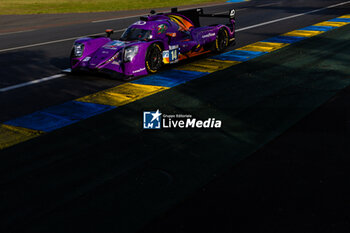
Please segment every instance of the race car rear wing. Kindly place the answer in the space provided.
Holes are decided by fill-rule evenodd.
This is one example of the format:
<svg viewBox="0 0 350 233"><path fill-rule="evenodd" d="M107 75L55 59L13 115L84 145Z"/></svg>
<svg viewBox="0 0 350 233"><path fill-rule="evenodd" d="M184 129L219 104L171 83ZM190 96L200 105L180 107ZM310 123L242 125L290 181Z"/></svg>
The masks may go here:
<svg viewBox="0 0 350 233"><path fill-rule="evenodd" d="M200 27L200 17L210 17L223 18L227 18L230 20L230 24L235 23L231 21L235 19L235 14L236 14L234 9L229 10L228 13L229 14L204 14L203 8L199 8L187 10L180 11L179 12L177 8L172 8L171 11L171 13L178 13L185 16L190 19L193 23L195 27Z"/></svg>

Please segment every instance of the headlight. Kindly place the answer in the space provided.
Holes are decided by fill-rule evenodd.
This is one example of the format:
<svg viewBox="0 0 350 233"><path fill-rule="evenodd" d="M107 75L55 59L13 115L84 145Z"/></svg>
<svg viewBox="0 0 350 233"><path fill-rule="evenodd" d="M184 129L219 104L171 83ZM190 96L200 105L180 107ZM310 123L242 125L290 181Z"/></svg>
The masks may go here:
<svg viewBox="0 0 350 233"><path fill-rule="evenodd" d="M83 54L84 48L84 44L75 44L74 47L74 55L77 57L81 57Z"/></svg>
<svg viewBox="0 0 350 233"><path fill-rule="evenodd" d="M132 47L127 47L124 52L124 61L127 62L131 62L138 52L138 46L130 46Z"/></svg>

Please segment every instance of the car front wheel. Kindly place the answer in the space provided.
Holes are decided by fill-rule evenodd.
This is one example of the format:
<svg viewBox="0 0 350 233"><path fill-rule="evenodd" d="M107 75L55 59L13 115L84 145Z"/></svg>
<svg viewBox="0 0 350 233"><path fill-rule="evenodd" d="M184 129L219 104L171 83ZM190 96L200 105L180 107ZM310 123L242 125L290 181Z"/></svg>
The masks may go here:
<svg viewBox="0 0 350 233"><path fill-rule="evenodd" d="M156 73L161 68L162 64L162 50L159 44L154 44L150 45L147 51L145 60L146 66L147 71L150 73Z"/></svg>

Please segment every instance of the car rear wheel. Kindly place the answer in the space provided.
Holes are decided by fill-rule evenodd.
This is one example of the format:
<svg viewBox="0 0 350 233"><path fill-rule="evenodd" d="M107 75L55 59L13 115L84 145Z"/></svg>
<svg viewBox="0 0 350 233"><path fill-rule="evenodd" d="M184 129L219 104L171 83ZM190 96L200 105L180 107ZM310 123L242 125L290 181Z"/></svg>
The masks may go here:
<svg viewBox="0 0 350 233"><path fill-rule="evenodd" d="M220 29L217 36L215 43L215 52L221 52L225 50L228 47L229 43L229 38L227 30L223 29Z"/></svg>
<svg viewBox="0 0 350 233"><path fill-rule="evenodd" d="M146 64L146 68L149 73L155 73L161 68L162 64L162 50L159 44L154 44L150 45L147 51L145 62Z"/></svg>

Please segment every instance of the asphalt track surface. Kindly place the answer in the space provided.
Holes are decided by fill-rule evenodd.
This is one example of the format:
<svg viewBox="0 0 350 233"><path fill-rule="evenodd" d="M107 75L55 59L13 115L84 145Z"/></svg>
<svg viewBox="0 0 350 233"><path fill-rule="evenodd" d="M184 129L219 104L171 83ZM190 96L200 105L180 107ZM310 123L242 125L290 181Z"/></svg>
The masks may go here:
<svg viewBox="0 0 350 233"><path fill-rule="evenodd" d="M94 18L88 23L84 23L38 29L31 31L25 31L32 28L20 28L23 32L0 35L0 59L1 63L0 78L0 88L4 88L19 84L37 80L61 73L62 70L70 67L68 58L74 38L87 35L103 33L106 28L112 28L118 31L114 36L119 37L122 30L135 21L139 17L124 18L128 16L123 15L121 19L94 22ZM1 111L0 118L1 122L33 112L37 110L96 92L120 84L116 80L92 76L74 76L68 75L56 79L0 93L0 107ZM336 1L300 0L298 1L254 1L232 4L217 5L212 7L205 7L206 11L212 13L221 13L232 7L237 9L237 30L262 23L308 12L341 3L346 1ZM350 4L344 4L337 7L279 21L238 32L236 48L267 38L303 27L347 13ZM202 23L207 24L226 22L221 20L204 19ZM113 18L110 13L105 15L107 20ZM45 44L26 48L19 47L35 45L41 43Z"/></svg>
<svg viewBox="0 0 350 233"><path fill-rule="evenodd" d="M24 87L6 92L0 93L1 121L7 120L53 105L89 94L119 84L116 81L104 78L91 76L68 76L34 85ZM0 53L1 59L1 88L50 76L57 74L63 69L68 67L67 55L70 51L72 40L63 42L53 43L41 46L36 46L25 49L16 49ZM288 1L281 2L277 1L254 1L234 5L237 9L242 8L238 20L238 29L281 18L317 9L342 2L343 1L296 1L292 3ZM125 27L136 19L123 19L124 26L118 22L119 28L113 20L101 23L91 23L42 29L20 33L2 35L1 50L49 41L75 37L82 35L98 33L111 26L116 29ZM236 48L247 44L332 18L349 13L349 5L343 5L337 8L318 12L239 32L237 36L239 39ZM159 222L168 222L177 226L173 228L173 232L190 232L188 227L184 231L184 220L178 216L184 215L180 207L171 218L170 213L167 221L162 218ZM216 200L220 198L212 190L212 196L200 197L196 203L192 199L193 206L198 207L202 205L201 201ZM257 159L260 154L256 154L252 159L246 161L244 166L256 166L264 159ZM238 203L230 203L227 196L225 203L212 201L211 211L218 204L231 206ZM212 12L221 12L227 10L227 6L216 6L208 9ZM279 139L276 143L275 148L288 150L288 146ZM213 227L209 222L212 216L208 215L202 217L209 223L203 225L202 231L207 232L204 226ZM270 158L274 145L273 143L265 150L265 156ZM150 225L149 233L158 228L162 229L162 223ZM297 140L300 135L298 133L283 140ZM337 226L342 228L346 226L344 219L340 219ZM294 155L302 155L302 151L309 145L304 145ZM300 176L309 174L309 179L314 179L306 168L304 173L298 174ZM299 127L305 127L314 121L306 119L304 125ZM329 113L323 115L319 113L319 117L335 117ZM221 190L215 183L210 186L214 190ZM326 136L320 140L315 140L315 145L326 140ZM338 141L333 138L334 147L340 146ZM301 199L306 202L313 201L313 197ZM272 172L265 176L267 180L272 177ZM193 219L198 223L203 219L199 217ZM256 171L254 167L247 173L252 174ZM239 218L237 215L221 215L226 216ZM231 228L227 227L223 231L230 232ZM271 4L266 6L256 7L255 5ZM197 228L191 228L191 232L197 232ZM182 220L182 227L176 224ZM305 220L304 224L307 226L309 222ZM270 229L266 224L264 230ZM340 141L342 133L337 137ZM200 213L192 212L193 216ZM303 182L302 177L297 182ZM338 214L330 215L335 218ZM330 198L337 198L336 194ZM304 217L311 217L312 213ZM244 210L243 204L239 207ZM339 211L338 208L330 211ZM310 227L309 231L316 230ZM259 166L260 171L265 170ZM280 170L276 167L276 173ZM271 187L275 187L271 181ZM273 197L267 200L273 201ZM323 162L328 161L325 157ZM258 214L264 215L263 211ZM343 154L344 151L337 151ZM313 224L316 219L312 219ZM289 146L293 148L294 144ZM231 181L227 179L226 183ZM338 120L333 118L335 122ZM330 230L338 230L334 228Z"/></svg>
<svg viewBox="0 0 350 233"><path fill-rule="evenodd" d="M6 149L1 152L0 176L2 204L0 214L2 232L134 232L155 217L167 211L167 216L148 228L148 232L311 232L343 232L347 225L347 213L349 192L346 185L349 181L347 136L348 129L348 90L342 91L341 95L333 96L349 84L348 71L350 29L349 25L297 43L230 68L167 90L31 140ZM146 131L142 129L140 109L153 109L156 105L165 113L191 113L200 118L210 116L223 120L224 124L220 130L202 129ZM326 107L304 119L304 123L287 132L273 142L274 148L265 145L327 100ZM176 209L176 204L192 195L191 199ZM213 179L220 185L203 186ZM255 223L246 225L244 218ZM240 163L239 159L252 155ZM232 172L222 175L230 167ZM251 154L263 146L259 153ZM326 218L320 225L319 218ZM205 190L211 191L207 196Z"/></svg>

